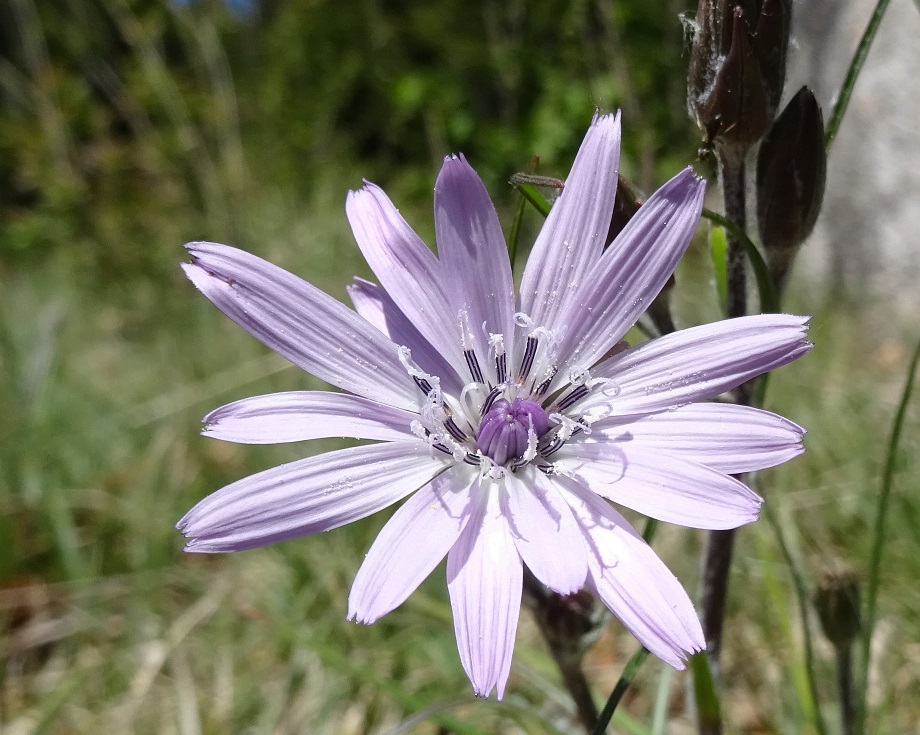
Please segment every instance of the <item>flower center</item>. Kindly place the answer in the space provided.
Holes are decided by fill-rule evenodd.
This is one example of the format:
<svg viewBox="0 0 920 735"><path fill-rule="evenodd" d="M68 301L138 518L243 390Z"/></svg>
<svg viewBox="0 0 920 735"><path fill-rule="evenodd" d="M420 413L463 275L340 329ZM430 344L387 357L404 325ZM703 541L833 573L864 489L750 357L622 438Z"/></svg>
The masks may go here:
<svg viewBox="0 0 920 735"><path fill-rule="evenodd" d="M481 420L477 440L477 448L497 465L502 466L510 461L522 459L528 448L532 430L535 441L549 429L549 419L543 408L537 403L531 400L516 398L513 402L503 399L495 400Z"/></svg>

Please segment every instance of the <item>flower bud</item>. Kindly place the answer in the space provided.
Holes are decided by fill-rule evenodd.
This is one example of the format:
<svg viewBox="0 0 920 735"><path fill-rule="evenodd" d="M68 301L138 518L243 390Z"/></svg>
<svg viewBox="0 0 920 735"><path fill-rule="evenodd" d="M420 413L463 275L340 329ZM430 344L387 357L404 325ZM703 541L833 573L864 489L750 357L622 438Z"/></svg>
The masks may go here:
<svg viewBox="0 0 920 735"><path fill-rule="evenodd" d="M811 90L804 86L790 101L771 127L760 146L757 169L757 214L759 234L774 281L782 287L794 257L800 245L811 232L820 211L826 180L826 155L824 145L824 125L821 109Z"/></svg>
<svg viewBox="0 0 920 735"><path fill-rule="evenodd" d="M723 148L732 147L742 154L765 133L775 114L783 89L791 12L791 0L700 0L691 50L688 86L688 109L708 140Z"/></svg>
<svg viewBox="0 0 920 735"><path fill-rule="evenodd" d="M861 628L859 588L855 573L847 567L840 567L824 573L814 594L814 601L825 636L836 648L849 646L856 638Z"/></svg>

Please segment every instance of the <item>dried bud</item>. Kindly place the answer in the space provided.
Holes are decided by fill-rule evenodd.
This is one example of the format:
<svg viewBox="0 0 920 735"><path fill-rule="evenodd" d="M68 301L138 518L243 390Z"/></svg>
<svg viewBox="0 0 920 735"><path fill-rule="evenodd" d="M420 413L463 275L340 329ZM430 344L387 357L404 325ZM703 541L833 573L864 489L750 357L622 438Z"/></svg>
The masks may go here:
<svg viewBox="0 0 920 735"><path fill-rule="evenodd" d="M622 176L618 176L618 180L612 217L605 242L605 246L610 245L640 208L641 202L638 196L629 184ZM652 302L647 310L647 314L658 331L660 335L668 334L676 330L670 310L670 296L675 284L675 279L673 273L659 294Z"/></svg>
<svg viewBox="0 0 920 735"><path fill-rule="evenodd" d="M826 572L822 577L814 594L814 601L824 633L830 642L837 647L849 646L856 638L861 627L859 589L855 573L847 567L840 567Z"/></svg>
<svg viewBox="0 0 920 735"><path fill-rule="evenodd" d="M622 176L618 174L618 179L613 212L605 243L605 247L611 243L620 233L632 217L638 212L641 202L638 196L629 184Z"/></svg>
<svg viewBox="0 0 920 735"><path fill-rule="evenodd" d="M596 639L602 628L604 612L594 596L585 589L568 596L560 595L546 588L529 572L525 572L524 582L525 598L531 606L537 623L551 648L575 660L580 659L587 647Z"/></svg>
<svg viewBox="0 0 920 735"><path fill-rule="evenodd" d="M724 0L700 0L691 50L688 90L688 109L708 140L722 147L732 147L742 154L764 134L775 114L783 89L791 12L791 0L741 0L735 3Z"/></svg>
<svg viewBox="0 0 920 735"><path fill-rule="evenodd" d="M757 172L757 213L759 233L774 281L782 288L794 257L800 245L811 232L820 211L826 181L826 155L824 145L824 125L821 109L813 94L807 87L803 87L791 100L769 130L759 150Z"/></svg>

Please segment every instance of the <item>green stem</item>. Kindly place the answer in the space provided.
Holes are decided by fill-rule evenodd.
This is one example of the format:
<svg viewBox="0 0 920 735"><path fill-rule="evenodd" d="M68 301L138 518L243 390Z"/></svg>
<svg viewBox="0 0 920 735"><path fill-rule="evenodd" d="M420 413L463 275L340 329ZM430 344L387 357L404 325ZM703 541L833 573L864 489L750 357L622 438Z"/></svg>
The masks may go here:
<svg viewBox="0 0 920 735"><path fill-rule="evenodd" d="M890 1L891 0L878 0L875 8L852 59L839 94L834 104L825 135L825 148L828 153L835 139L852 95L856 82Z"/></svg>
<svg viewBox="0 0 920 735"><path fill-rule="evenodd" d="M877 613L877 603L883 547L885 539L885 529L899 443L907 408L913 389L917 366L920 361L920 343L918 343L909 366L907 377L892 427L883 474L873 534L867 589L865 623L862 640L861 663L861 678L858 692L859 702L859 709L858 713L860 725L865 722L867 711L867 694L871 649L871 640Z"/></svg>

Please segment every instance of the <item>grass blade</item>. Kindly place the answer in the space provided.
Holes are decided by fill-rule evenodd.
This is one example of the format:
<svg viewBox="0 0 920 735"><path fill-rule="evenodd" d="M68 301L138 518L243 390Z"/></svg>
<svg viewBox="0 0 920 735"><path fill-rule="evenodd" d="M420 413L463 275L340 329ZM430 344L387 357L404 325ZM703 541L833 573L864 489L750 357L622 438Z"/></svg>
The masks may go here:
<svg viewBox="0 0 920 735"><path fill-rule="evenodd" d="M698 732L702 735L722 733L721 703L714 682L707 654L703 651L690 657L689 664L692 675L694 696L697 711L698 725Z"/></svg>
<svg viewBox="0 0 920 735"><path fill-rule="evenodd" d="M882 555L885 539L885 529L898 447L908 404L912 393L917 366L920 361L920 343L918 343L910 363L905 384L894 420L888 444L873 533L866 598L865 621L863 632L861 658L861 677L857 695L859 699L858 706L860 724L865 722L867 699L868 677L871 649L871 640L877 614L877 600L880 577Z"/></svg>
<svg viewBox="0 0 920 735"><path fill-rule="evenodd" d="M624 668L623 673L614 688L598 719L592 735L603 735L620 701L637 674L639 669L648 656L650 652L643 646L631 657Z"/></svg>

